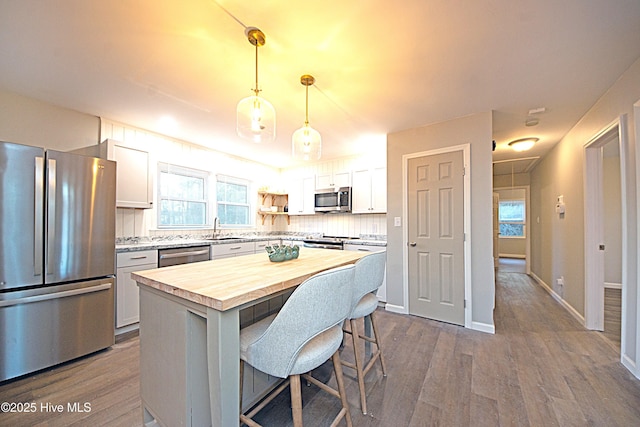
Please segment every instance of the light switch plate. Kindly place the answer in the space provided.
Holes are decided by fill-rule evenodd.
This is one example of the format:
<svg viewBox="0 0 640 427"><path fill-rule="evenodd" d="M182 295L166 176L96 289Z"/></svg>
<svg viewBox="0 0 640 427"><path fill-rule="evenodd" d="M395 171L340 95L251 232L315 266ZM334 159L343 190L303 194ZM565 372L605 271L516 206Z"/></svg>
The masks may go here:
<svg viewBox="0 0 640 427"><path fill-rule="evenodd" d="M401 227L402 223L401 222L401 217L394 217L394 226L397 227Z"/></svg>

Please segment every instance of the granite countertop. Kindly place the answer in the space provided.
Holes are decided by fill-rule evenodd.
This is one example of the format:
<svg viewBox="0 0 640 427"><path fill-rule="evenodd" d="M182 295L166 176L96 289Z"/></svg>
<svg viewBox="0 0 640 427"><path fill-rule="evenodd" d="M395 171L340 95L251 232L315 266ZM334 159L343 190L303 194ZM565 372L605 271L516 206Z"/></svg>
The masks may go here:
<svg viewBox="0 0 640 427"><path fill-rule="evenodd" d="M137 251L165 249L196 246L203 246L264 241L281 239L286 240L292 240L301 242L310 236L294 235L263 235L241 236L234 236L230 235L224 237L233 237L232 239L226 238L221 239L193 238L189 237L185 238L166 238L154 239L150 238L132 239L122 239L116 245L116 253L133 252ZM344 239L345 244L379 246L383 247L386 246L386 240L379 239L378 236L365 236L362 238Z"/></svg>

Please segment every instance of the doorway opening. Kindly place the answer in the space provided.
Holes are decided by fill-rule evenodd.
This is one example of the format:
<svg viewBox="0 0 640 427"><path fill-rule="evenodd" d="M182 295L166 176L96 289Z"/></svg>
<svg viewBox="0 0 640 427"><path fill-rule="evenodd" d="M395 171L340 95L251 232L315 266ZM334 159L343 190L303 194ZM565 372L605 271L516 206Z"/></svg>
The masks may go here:
<svg viewBox="0 0 640 427"><path fill-rule="evenodd" d="M621 337L621 323L622 291L626 285L628 257L625 250L627 235L625 168L626 139L620 130L626 128L625 116L622 116L585 145L585 164L584 168L585 190L585 325L588 329L606 331L612 341L620 347ZM605 321L605 305L607 310Z"/></svg>

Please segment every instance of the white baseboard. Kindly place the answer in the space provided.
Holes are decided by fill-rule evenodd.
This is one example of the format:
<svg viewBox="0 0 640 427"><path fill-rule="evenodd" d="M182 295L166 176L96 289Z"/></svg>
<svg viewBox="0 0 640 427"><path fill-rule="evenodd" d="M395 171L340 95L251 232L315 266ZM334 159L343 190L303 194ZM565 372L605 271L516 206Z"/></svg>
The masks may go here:
<svg viewBox="0 0 640 427"><path fill-rule="evenodd" d="M402 314L408 314L408 309L403 306L400 306L387 303L385 306L385 310L390 312Z"/></svg>
<svg viewBox="0 0 640 427"><path fill-rule="evenodd" d="M583 316L578 312L567 302L548 285L534 273L532 272L529 274L557 301L577 320L579 321L581 325L585 326L585 320Z"/></svg>
<svg viewBox="0 0 640 427"><path fill-rule="evenodd" d="M115 329L115 336L119 335L139 329L139 323L135 323L130 325L129 325Z"/></svg>
<svg viewBox="0 0 640 427"><path fill-rule="evenodd" d="M622 354L621 362L636 378L640 379L640 370L637 369L637 366L632 359L631 359L626 355Z"/></svg>
<svg viewBox="0 0 640 427"><path fill-rule="evenodd" d="M617 283L605 282L604 284L604 288L615 289L622 289L622 285L621 283Z"/></svg>
<svg viewBox="0 0 640 427"><path fill-rule="evenodd" d="M495 334L495 325L478 322L473 322L472 320L471 324L470 329L482 332L493 334Z"/></svg>

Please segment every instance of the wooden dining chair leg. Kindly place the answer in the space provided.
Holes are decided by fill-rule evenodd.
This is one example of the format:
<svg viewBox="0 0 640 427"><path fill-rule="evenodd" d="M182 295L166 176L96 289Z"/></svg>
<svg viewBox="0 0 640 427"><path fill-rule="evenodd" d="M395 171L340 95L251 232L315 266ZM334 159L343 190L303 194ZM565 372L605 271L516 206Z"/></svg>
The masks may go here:
<svg viewBox="0 0 640 427"><path fill-rule="evenodd" d="M367 415L367 409L365 389L363 367L364 360L361 360L358 342L359 342L359 335L357 327L357 323L356 319L351 319L351 331L353 346L357 378L359 389L361 404L361 410L363 414Z"/></svg>
<svg viewBox="0 0 640 427"><path fill-rule="evenodd" d="M387 377L386 371L386 367L380 343L381 342L378 331L375 311L370 314L371 322L378 353L379 353L379 359L380 359L383 376Z"/></svg>
<svg viewBox="0 0 640 427"><path fill-rule="evenodd" d="M303 427L302 410L301 385L300 380L300 375L290 375L290 387L291 401L293 421L294 427Z"/></svg>

